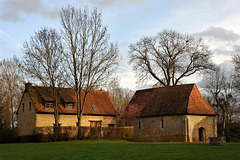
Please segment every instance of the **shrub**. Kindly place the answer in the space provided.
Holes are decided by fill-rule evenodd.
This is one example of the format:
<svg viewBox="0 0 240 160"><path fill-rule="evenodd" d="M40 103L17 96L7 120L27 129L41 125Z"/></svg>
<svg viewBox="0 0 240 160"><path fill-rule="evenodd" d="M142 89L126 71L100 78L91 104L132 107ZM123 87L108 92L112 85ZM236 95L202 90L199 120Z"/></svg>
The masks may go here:
<svg viewBox="0 0 240 160"><path fill-rule="evenodd" d="M0 143L9 143L18 142L18 133L17 129L11 130L13 129L1 128L0 131Z"/></svg>

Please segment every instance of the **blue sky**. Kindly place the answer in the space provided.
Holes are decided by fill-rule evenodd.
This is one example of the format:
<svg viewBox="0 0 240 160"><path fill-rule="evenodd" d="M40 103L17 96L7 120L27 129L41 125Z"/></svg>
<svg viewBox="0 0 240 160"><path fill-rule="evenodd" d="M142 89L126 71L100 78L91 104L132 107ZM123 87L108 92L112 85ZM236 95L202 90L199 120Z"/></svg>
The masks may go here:
<svg viewBox="0 0 240 160"><path fill-rule="evenodd" d="M118 43L120 54L122 58L117 74L121 79L120 83L122 87L127 87L132 89L136 89L149 86L145 84L136 84L135 75L128 63L128 46L132 43L136 42L143 36L148 36L155 35L165 29L172 29L182 33L187 33L202 37L213 52L214 54L214 63L219 64L231 59L231 55L235 53L236 48L240 48L240 1L236 0L87 0L8 0L0 0L0 59L8 58L14 55L20 58L23 56L21 49L23 42L29 40L30 36L43 27L50 27L60 29L58 14L61 8L71 4L77 8L83 8L87 5L89 9L96 7L102 11L103 24L108 26L108 32L111 36L111 41ZM202 79L197 76L193 76L184 80L188 83L195 83Z"/></svg>

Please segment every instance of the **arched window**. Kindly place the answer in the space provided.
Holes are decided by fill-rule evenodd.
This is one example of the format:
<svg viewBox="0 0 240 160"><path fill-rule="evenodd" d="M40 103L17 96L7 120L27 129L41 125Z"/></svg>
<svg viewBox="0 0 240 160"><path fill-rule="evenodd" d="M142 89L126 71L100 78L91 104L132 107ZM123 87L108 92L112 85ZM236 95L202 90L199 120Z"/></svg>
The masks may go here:
<svg viewBox="0 0 240 160"><path fill-rule="evenodd" d="M161 127L163 130L164 126L164 120L161 120Z"/></svg>

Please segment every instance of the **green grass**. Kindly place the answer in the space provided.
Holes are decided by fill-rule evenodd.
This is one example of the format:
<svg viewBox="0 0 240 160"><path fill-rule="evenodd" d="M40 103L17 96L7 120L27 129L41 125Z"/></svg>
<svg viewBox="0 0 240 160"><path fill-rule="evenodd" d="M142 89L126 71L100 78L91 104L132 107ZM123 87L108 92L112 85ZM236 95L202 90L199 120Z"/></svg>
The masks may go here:
<svg viewBox="0 0 240 160"><path fill-rule="evenodd" d="M63 142L41 143L26 143L0 144L0 160L6 160L10 159L14 160L19 159L29 160L36 159L48 159L52 160L56 159L61 160L67 160L92 159L107 160L105 159L116 160L124 160L128 159L139 160L157 160L161 159L168 160L166 159L181 160L199 160L205 159L208 160L214 159L240 160L240 143L227 143L227 146L211 146L205 143L142 143L138 142L116 141L101 140L95 141L87 140L85 141L69 141Z"/></svg>

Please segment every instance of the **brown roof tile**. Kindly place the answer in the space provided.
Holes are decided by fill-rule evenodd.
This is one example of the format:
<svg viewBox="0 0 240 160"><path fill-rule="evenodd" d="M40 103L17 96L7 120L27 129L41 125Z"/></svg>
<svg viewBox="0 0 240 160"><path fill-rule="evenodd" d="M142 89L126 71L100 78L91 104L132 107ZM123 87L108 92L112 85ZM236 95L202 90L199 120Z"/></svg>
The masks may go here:
<svg viewBox="0 0 240 160"><path fill-rule="evenodd" d="M118 113L116 108L113 103L110 96L109 96L108 92L104 91L95 91L93 90L88 93L85 104L84 113L85 114L109 115L115 115ZM48 101L53 101L53 99L51 95L50 88L46 87L32 86L28 90L30 94L36 110L36 112L47 113L54 113L54 109L46 109L45 106L45 102ZM77 100L76 98L74 89L68 88L58 88L58 92L60 96L60 102L59 113L72 114L76 114L77 112L77 103L76 105ZM67 103L74 103L74 110L66 110L64 104ZM92 105L95 105L97 108L97 110L93 110ZM80 100L83 100L83 95L85 91L82 91L82 99Z"/></svg>
<svg viewBox="0 0 240 160"><path fill-rule="evenodd" d="M136 91L129 104L129 105L133 104L137 104L141 112L140 116L148 116L171 115L188 114L207 115L214 115L216 114L212 107L204 100L197 88L195 84L188 84L186 85L182 85L166 87L162 87L149 89L141 90Z"/></svg>

